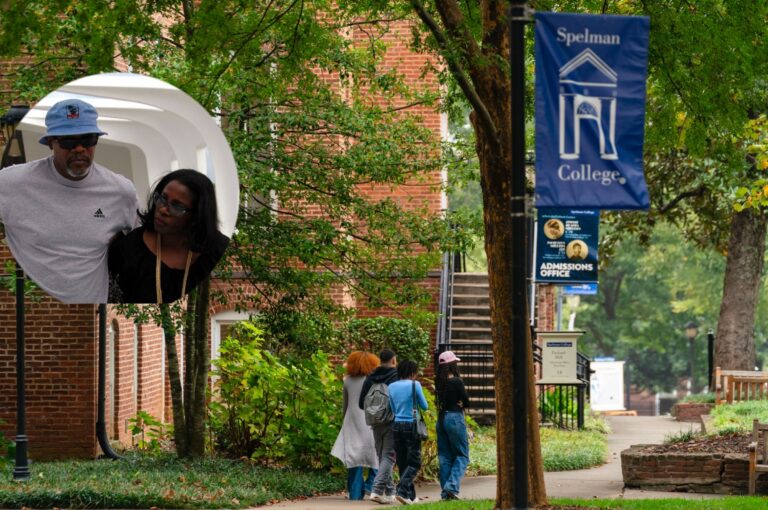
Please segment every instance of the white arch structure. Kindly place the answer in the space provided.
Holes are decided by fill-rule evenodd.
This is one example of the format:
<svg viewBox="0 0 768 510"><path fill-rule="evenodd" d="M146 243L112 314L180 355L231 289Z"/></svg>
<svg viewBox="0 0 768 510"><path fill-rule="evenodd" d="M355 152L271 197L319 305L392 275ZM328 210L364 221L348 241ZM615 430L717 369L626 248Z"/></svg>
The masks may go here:
<svg viewBox="0 0 768 510"><path fill-rule="evenodd" d="M95 157L96 162L128 178L134 183L141 203L145 204L152 185L167 172L182 168L191 168L206 174L215 184L221 233L231 237L235 229L239 200L239 184L237 170L231 150L219 126L203 107L183 91L156 78L132 73L106 73L86 77L73 81L43 98L25 117L18 128L22 133L27 161L49 156L51 150L37 141L45 132L44 118L49 108L58 101L69 98L77 98L92 104L99 113L98 126L109 134L100 138Z"/></svg>

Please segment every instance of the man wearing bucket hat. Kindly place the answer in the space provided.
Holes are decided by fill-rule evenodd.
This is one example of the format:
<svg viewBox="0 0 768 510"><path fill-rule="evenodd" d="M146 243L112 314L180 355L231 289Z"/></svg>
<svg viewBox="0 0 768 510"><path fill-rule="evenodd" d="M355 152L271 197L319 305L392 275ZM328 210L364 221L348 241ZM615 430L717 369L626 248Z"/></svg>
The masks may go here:
<svg viewBox="0 0 768 510"><path fill-rule="evenodd" d="M97 125L98 114L93 106L81 100L72 98L55 103L45 115L46 133L39 141L53 151L49 157L0 170L0 223L4 224L7 241L13 255L29 277L46 292L65 303L106 303L108 291L107 251L110 240L119 232L136 226L139 206L134 186L129 180L93 162L99 137L106 134Z"/></svg>

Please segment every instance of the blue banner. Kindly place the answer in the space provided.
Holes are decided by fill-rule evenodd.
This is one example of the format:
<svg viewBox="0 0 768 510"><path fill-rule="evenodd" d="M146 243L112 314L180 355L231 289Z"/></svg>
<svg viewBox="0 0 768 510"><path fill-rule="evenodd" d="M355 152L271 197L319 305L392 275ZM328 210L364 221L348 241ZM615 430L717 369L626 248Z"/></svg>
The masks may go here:
<svg viewBox="0 0 768 510"><path fill-rule="evenodd" d="M538 209L536 236L535 281L550 283L589 283L598 281L598 245L599 211L595 210Z"/></svg>
<svg viewBox="0 0 768 510"><path fill-rule="evenodd" d="M536 207L581 207L599 209L644 209L649 207L649 197L643 173L643 149L649 22L649 17L542 13L537 13L535 31L536 87Z"/></svg>
<svg viewBox="0 0 768 510"><path fill-rule="evenodd" d="M582 284L564 285L561 289L562 295L597 295L598 291L598 283L586 283Z"/></svg>

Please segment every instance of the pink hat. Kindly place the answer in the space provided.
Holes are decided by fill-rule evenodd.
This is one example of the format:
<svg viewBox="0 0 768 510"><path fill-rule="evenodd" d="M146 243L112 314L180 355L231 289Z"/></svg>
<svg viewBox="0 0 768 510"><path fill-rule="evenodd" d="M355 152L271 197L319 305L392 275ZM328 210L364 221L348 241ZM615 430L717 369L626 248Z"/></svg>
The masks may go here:
<svg viewBox="0 0 768 510"><path fill-rule="evenodd" d="M439 364L446 364L457 361L460 361L460 357L459 359L452 351L446 351L439 355Z"/></svg>

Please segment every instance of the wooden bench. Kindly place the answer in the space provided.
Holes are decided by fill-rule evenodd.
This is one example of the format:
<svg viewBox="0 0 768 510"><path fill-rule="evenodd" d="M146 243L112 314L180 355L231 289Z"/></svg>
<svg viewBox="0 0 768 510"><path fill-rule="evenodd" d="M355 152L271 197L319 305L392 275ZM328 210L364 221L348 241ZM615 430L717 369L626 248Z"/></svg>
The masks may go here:
<svg viewBox="0 0 768 510"><path fill-rule="evenodd" d="M749 460L748 487L749 495L754 495L756 491L756 482L758 474L768 472L768 423L760 423L756 418L753 422L752 442L749 445Z"/></svg>
<svg viewBox="0 0 768 510"><path fill-rule="evenodd" d="M756 400L768 400L768 372L736 370L723 370L716 366L715 373L715 404L729 403Z"/></svg>

